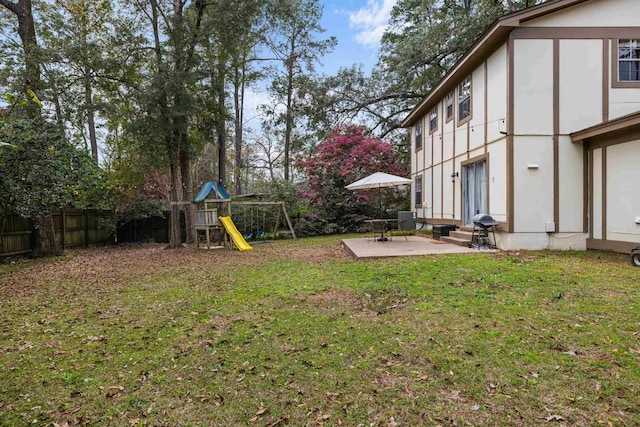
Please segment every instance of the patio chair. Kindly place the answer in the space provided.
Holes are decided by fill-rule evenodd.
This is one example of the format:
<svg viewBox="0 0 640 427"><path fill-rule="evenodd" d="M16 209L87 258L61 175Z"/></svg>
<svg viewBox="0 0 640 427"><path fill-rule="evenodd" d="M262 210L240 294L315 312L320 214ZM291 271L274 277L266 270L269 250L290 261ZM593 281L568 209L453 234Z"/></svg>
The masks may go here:
<svg viewBox="0 0 640 427"><path fill-rule="evenodd" d="M388 223L383 220L371 220L370 223L370 230L372 234L372 239L383 242L392 239L388 233Z"/></svg>
<svg viewBox="0 0 640 427"><path fill-rule="evenodd" d="M409 241L408 240L406 232L409 230L409 226L411 221L407 219L403 219L398 221L398 228L400 232L401 232L405 239L405 241Z"/></svg>

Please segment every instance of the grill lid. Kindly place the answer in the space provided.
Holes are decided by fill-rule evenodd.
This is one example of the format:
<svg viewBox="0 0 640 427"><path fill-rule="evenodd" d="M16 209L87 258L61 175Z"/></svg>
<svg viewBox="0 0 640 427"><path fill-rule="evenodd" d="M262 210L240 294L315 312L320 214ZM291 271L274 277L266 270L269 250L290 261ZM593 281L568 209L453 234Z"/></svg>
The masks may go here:
<svg viewBox="0 0 640 427"><path fill-rule="evenodd" d="M499 223L495 221L493 217L487 214L478 214L473 217L473 221L474 225L482 227L488 227L498 225Z"/></svg>

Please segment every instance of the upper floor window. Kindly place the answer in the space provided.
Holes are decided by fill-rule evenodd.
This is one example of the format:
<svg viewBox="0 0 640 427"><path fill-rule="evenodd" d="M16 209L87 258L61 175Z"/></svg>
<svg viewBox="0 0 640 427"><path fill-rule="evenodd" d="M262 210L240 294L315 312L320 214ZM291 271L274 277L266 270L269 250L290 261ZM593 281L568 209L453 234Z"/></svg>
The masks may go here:
<svg viewBox="0 0 640 427"><path fill-rule="evenodd" d="M471 77L467 77L463 82L459 84L458 89L458 121L462 121L467 118L471 115Z"/></svg>
<svg viewBox="0 0 640 427"><path fill-rule="evenodd" d="M414 182L415 206L421 206L422 204L422 176L418 176L420 177L416 177Z"/></svg>
<svg viewBox="0 0 640 427"><path fill-rule="evenodd" d="M445 116L447 121L451 120L453 117L453 104L454 94L455 93L451 92L446 96L445 101Z"/></svg>
<svg viewBox="0 0 640 427"><path fill-rule="evenodd" d="M640 40L636 39L620 39L618 42L618 81L623 82L627 81L634 82L640 81Z"/></svg>
<svg viewBox="0 0 640 427"><path fill-rule="evenodd" d="M429 131L431 132L435 131L438 127L437 123L438 115L438 106L436 105L430 110L429 115Z"/></svg>
<svg viewBox="0 0 640 427"><path fill-rule="evenodd" d="M415 149L416 151L421 149L422 147L422 126L421 122L417 122L414 127Z"/></svg>

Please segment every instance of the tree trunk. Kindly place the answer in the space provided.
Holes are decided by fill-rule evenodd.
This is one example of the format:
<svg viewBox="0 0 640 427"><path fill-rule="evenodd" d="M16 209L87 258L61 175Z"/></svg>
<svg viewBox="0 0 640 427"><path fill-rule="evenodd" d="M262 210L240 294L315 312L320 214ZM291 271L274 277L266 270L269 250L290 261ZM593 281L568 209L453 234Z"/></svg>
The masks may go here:
<svg viewBox="0 0 640 427"><path fill-rule="evenodd" d="M181 199L180 195L181 191L181 177L178 159L177 150L173 150L170 154L170 168L171 182L170 205L170 240L167 248L177 248L182 247L181 237L180 214L180 207L179 203Z"/></svg>
<svg viewBox="0 0 640 427"><path fill-rule="evenodd" d="M15 14L18 20L18 33L20 37L25 57L25 63L24 90L30 89L38 95L38 91L40 88L40 68L37 47L38 49L34 20L32 10L32 4L31 0L20 0L15 3L9 0L0 0L0 4L4 6ZM39 111L37 107L34 103L29 103L27 107L30 116L34 117L39 115Z"/></svg>
<svg viewBox="0 0 640 427"><path fill-rule="evenodd" d="M243 65L241 70L236 69L236 77L234 83L234 97L235 119L235 168L234 172L235 184L235 194L238 195L242 194L242 175L243 163L242 159L243 137L243 117L244 95L245 86L244 82L245 76L245 66Z"/></svg>
<svg viewBox="0 0 640 427"><path fill-rule="evenodd" d="M53 216L50 214L37 221L37 243L35 253L38 256L49 256L53 255L57 256L62 255L62 251L57 242L55 231Z"/></svg>
<svg viewBox="0 0 640 427"><path fill-rule="evenodd" d="M84 74L85 96L85 102L87 117L87 122L89 133L90 146L93 159L96 164L99 164L95 119L95 114L92 95L91 77L89 67L85 67Z"/></svg>
<svg viewBox="0 0 640 427"><path fill-rule="evenodd" d="M187 151L183 148L180 153L180 167L182 179L182 195L185 218L186 234L186 243L191 245L196 244L197 234L196 236L195 219L195 207L193 203L194 196L193 191L193 183L191 169L190 158ZM185 147L186 142L183 142L182 147ZM186 139L186 135L182 136Z"/></svg>
<svg viewBox="0 0 640 427"><path fill-rule="evenodd" d="M285 123L285 135L284 158L284 179L289 182L290 179L290 165L291 139L293 127L293 113L292 108L293 86L293 80L295 60L295 45L292 44L291 50L291 54L287 61L288 72L287 79L287 98Z"/></svg>
<svg viewBox="0 0 640 427"><path fill-rule="evenodd" d="M225 84L225 63L221 57L219 60L217 77L216 90L218 99L216 123L216 127L218 146L218 180L223 187L226 188L226 177L227 173L226 166L226 123L225 92L224 88Z"/></svg>
<svg viewBox="0 0 640 427"><path fill-rule="evenodd" d="M37 96L40 88L40 64L37 51L38 47L34 20L32 10L32 4L31 0L20 0L15 3L8 0L0 0L0 4L7 8L15 14L18 20L18 33L21 40L25 58L24 90L31 89ZM38 255L60 255L62 252L56 241L53 215L49 215L37 221L38 238L35 253ZM29 103L27 107L28 114L33 118L40 116L40 111L34 103Z"/></svg>
<svg viewBox="0 0 640 427"><path fill-rule="evenodd" d="M63 116L62 107L60 103L60 99L58 94L59 92L55 79L52 79L53 83L52 90L52 101L54 105L55 114L57 126L61 136L66 139L65 125Z"/></svg>

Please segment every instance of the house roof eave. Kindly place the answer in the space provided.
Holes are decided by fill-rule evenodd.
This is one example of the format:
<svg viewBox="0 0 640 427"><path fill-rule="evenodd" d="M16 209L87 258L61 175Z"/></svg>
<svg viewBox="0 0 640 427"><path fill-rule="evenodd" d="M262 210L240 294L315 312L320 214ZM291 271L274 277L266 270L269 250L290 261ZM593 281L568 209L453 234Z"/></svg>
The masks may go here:
<svg viewBox="0 0 640 427"><path fill-rule="evenodd" d="M402 122L402 127L407 127L411 126L431 108L435 102L441 98L448 92L454 88L461 75L466 75L472 71L478 63L492 52L505 40L512 28L497 23L467 52L435 86L430 92L408 115Z"/></svg>
<svg viewBox="0 0 640 427"><path fill-rule="evenodd" d="M570 136L573 143L580 143L590 139L600 139L636 130L640 130L640 111L636 111L636 112L602 123L571 133Z"/></svg>
<svg viewBox="0 0 640 427"><path fill-rule="evenodd" d="M454 88L458 81L471 72L480 62L488 57L506 41L511 31L524 23L590 0L551 0L544 3L498 18L459 60L451 69L436 85L431 91L407 116L401 123L401 127L409 127L416 123L426 112L448 92Z"/></svg>

